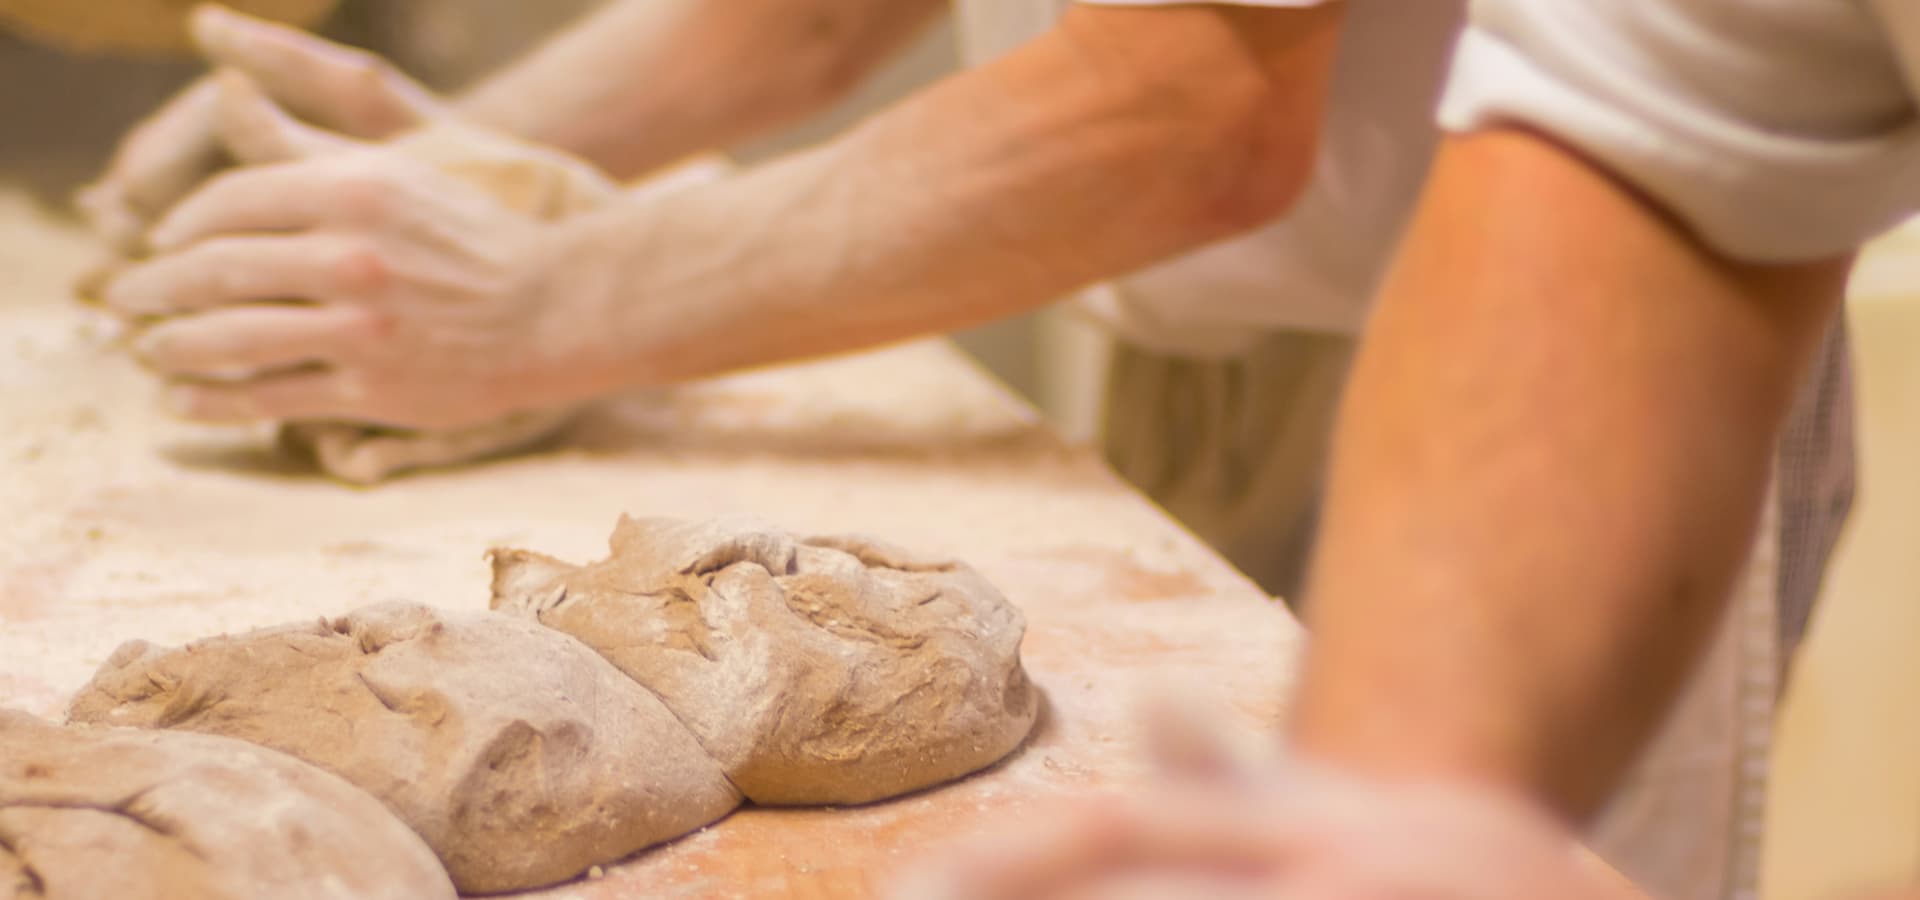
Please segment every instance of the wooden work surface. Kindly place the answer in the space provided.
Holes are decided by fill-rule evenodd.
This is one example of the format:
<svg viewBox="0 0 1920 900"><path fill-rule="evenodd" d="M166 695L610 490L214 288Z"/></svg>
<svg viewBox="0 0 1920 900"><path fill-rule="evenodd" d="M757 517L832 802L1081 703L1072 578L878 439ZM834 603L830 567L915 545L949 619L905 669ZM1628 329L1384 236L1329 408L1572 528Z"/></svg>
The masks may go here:
<svg viewBox="0 0 1920 900"><path fill-rule="evenodd" d="M399 599L474 610L487 604L486 548L507 543L581 560L598 557L619 513L695 517L748 512L800 532L856 530L974 562L1027 614L1026 664L1050 709L1030 743L1002 766L957 784L870 807L832 810L743 810L700 832L543 896L578 898L776 896L849 898L870 895L896 863L939 841L1016 822L1054 798L1121 785L1141 774L1135 715L1140 686L1179 686L1250 732L1277 720L1300 634L1286 612L1108 471L1089 449L1066 446L1025 406L940 342L619 400L595 414L556 451L359 490L331 483L272 453L258 432L197 429L155 415L152 384L111 347L110 328L66 300L66 283L87 260L88 242L0 193L0 544L0 704L51 717L120 642L138 637L169 645L212 634L342 613L363 604Z"/></svg>

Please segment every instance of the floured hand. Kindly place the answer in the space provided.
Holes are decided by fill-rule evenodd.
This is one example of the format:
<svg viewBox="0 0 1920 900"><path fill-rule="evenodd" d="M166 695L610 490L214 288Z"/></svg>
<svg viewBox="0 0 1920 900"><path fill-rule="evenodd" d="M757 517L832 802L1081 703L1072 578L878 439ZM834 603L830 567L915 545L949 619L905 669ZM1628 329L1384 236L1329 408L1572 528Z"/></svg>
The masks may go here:
<svg viewBox="0 0 1920 900"><path fill-rule="evenodd" d="M245 77L228 71L223 78L222 124L228 146L248 165L219 175L171 211L149 235L156 255L120 273L102 293L106 307L137 322L156 319L133 344L142 361L170 380L170 403L178 414L198 421L341 420L404 428L465 428L513 413L585 399L566 385L571 352L594 339L595 325L553 305L535 288L551 280L550 222L619 195L613 183L563 154L444 120L385 144L355 144L304 126L272 105Z"/></svg>
<svg viewBox="0 0 1920 900"><path fill-rule="evenodd" d="M1475 787L1447 784L1385 784L1310 765L1266 763L1251 768L1187 721L1161 721L1154 730L1165 779L1138 794L1065 808L1051 820L963 848L913 875L894 895L899 900L1065 900L1073 898L1298 898L1302 900L1522 900L1645 900L1645 896L1586 854L1567 831L1522 801Z"/></svg>
<svg viewBox="0 0 1920 900"><path fill-rule="evenodd" d="M104 293L108 307L137 323L135 354L169 380L170 394L189 417L228 421L261 418L287 421L282 441L311 453L325 472L364 484L410 469L447 465L522 449L567 426L578 404L531 404L486 378L513 379L516 370L502 355L469 360L455 396L426 396L366 389L361 379L428 364L407 340L396 341L375 303L329 305L330 287L360 288L408 267L441 289L411 302L439 304L433 335L471 353L488 349L456 326L461 311L483 320L501 306L460 292L486 282L542 224L590 209L620 194L618 187L585 164L560 154L443 119L385 145L368 145L304 126L272 104L248 77L230 70L220 76L215 114L224 145L235 158L264 167L217 177L210 192L256 171L271 174L311 165L356 181L358 171L388 172L407 189L465 218L438 228L396 222L397 235L243 235L160 244L185 249L135 266L113 281ZM347 196L308 196L342 210L386 206L390 190L361 181ZM252 209L273 216L290 210L242 190ZM352 373L337 370L340 363L359 364ZM469 262L464 283L455 268Z"/></svg>
<svg viewBox="0 0 1920 900"><path fill-rule="evenodd" d="M444 104L434 95L373 54L328 42L307 32L211 6L202 6L192 15L191 32L199 52L213 65L245 73L276 103L306 122L355 138L380 140L444 115ZM220 88L213 77L201 78L131 130L121 142L102 176L82 191L76 201L83 215L120 258L142 254L146 230L168 209L232 161L220 136Z"/></svg>

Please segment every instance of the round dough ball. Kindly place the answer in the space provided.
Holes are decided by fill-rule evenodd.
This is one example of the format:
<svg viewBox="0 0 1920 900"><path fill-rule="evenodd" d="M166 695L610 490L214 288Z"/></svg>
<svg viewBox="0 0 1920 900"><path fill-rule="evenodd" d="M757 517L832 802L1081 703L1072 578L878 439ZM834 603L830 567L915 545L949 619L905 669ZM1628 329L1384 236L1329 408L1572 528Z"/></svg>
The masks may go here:
<svg viewBox="0 0 1920 900"><path fill-rule="evenodd" d="M338 619L214 638L169 651L136 641L120 648L70 706L73 721L187 730L238 738L296 756L339 775L380 799L433 847L461 893L493 893L547 886L711 823L741 801L719 767L662 703L579 642L533 623L494 613L451 613L417 605L389 604L356 611Z"/></svg>
<svg viewBox="0 0 1920 900"><path fill-rule="evenodd" d="M15 27L26 35L72 51L140 55L184 55L193 49L186 22L194 4L177 0L0 0L0 24ZM244 13L305 28L317 25L333 11L339 0L222 0L223 5Z"/></svg>
<svg viewBox="0 0 1920 900"><path fill-rule="evenodd" d="M748 799L761 804L854 804L885 798L957 778L995 763L1021 744L1036 719L1039 700L1019 661L1024 618L990 583L963 562L922 559L872 540L854 537L799 539L752 521L689 522L622 519L612 537L609 559L581 567L525 551L495 551L494 608L530 617L581 639L660 697L692 729Z"/></svg>
<svg viewBox="0 0 1920 900"><path fill-rule="evenodd" d="M0 710L0 898L63 900L256 900L454 900L454 889L429 848L375 799L340 779L290 757L235 740L203 735L54 725L22 713Z"/></svg>

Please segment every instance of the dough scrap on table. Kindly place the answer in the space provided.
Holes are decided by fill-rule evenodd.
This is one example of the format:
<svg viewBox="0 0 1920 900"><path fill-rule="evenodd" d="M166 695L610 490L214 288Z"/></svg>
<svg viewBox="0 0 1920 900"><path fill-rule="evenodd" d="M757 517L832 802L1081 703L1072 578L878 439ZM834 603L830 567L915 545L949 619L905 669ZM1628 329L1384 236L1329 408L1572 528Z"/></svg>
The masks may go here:
<svg viewBox="0 0 1920 900"><path fill-rule="evenodd" d="M122 646L72 701L71 721L175 729L236 738L280 751L331 771L380 799L427 842L462 893L493 893L549 886L720 819L741 802L719 767L661 702L578 641L535 623L483 611L452 613L406 603L365 608L333 620L212 638L171 650L136 641Z"/></svg>
<svg viewBox="0 0 1920 900"><path fill-rule="evenodd" d="M735 785L753 802L772 805L853 804L877 800L952 780L995 763L1021 745L1035 722L1040 702L1019 661L1025 619L992 584L966 563L921 557L861 536L798 538L748 519L699 522L623 518L612 535L608 559L581 567L523 550L494 552L493 607L548 624L585 642L663 699L723 765Z"/></svg>
<svg viewBox="0 0 1920 900"><path fill-rule="evenodd" d="M240 741L197 734L54 725L22 713L0 710L0 898L27 900L258 900L454 900L454 889L427 846L372 797L340 779L290 757Z"/></svg>

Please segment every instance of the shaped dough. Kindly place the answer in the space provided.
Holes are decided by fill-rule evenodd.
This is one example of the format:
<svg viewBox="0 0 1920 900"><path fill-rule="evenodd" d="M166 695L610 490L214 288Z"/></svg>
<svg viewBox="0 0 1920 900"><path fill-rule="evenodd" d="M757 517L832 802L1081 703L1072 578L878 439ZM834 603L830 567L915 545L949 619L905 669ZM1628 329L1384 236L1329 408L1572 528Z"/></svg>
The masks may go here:
<svg viewBox="0 0 1920 900"><path fill-rule="evenodd" d="M375 799L334 776L294 759L235 740L194 734L57 726L21 713L0 710L0 898L71 900L453 900L453 888L430 850Z"/></svg>
<svg viewBox="0 0 1920 900"><path fill-rule="evenodd" d="M609 559L581 567L525 551L495 551L493 607L528 617L577 637L656 694L688 725L748 799L761 804L851 804L876 800L948 781L995 763L1022 743L1036 719L1038 699L1019 662L1024 619L990 583L963 562L922 559L870 539L851 537L799 539L746 520L707 523L622 519L612 536Z"/></svg>
<svg viewBox="0 0 1920 900"><path fill-rule="evenodd" d="M71 705L71 720L185 730L238 738L288 753L336 773L380 799L432 846L462 893L491 893L547 886L707 824L730 812L741 799L717 765L660 701L576 640L531 622L485 612L457 614L404 603L362 609L336 620L213 638L170 651L136 641L121 647Z"/></svg>

